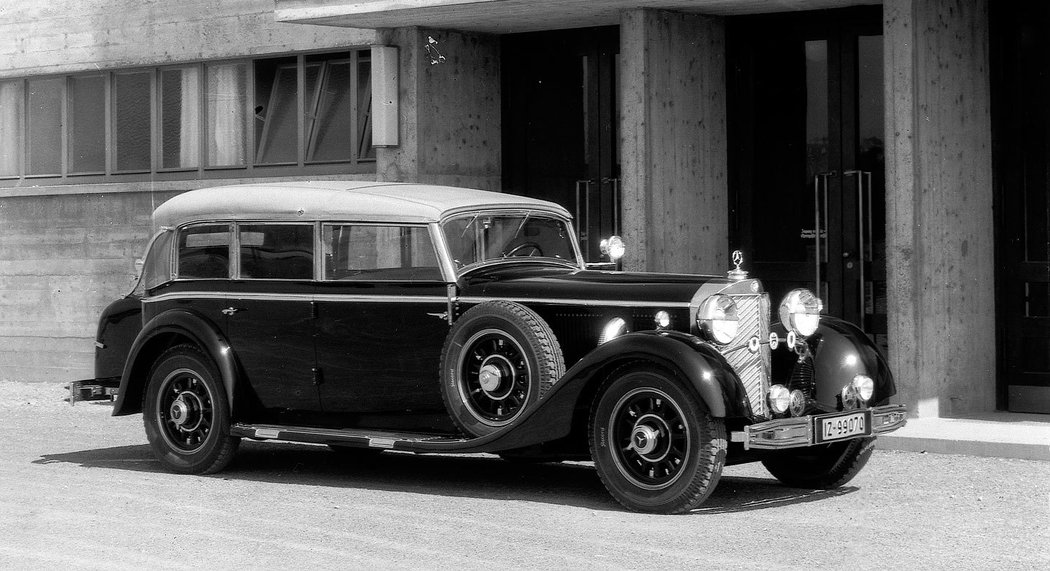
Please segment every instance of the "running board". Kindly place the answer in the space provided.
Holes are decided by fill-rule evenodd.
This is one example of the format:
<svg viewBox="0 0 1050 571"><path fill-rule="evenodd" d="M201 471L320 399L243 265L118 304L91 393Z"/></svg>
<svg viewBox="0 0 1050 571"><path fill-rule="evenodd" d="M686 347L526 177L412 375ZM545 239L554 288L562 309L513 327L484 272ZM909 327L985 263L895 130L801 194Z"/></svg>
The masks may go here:
<svg viewBox="0 0 1050 571"><path fill-rule="evenodd" d="M231 428L231 435L259 440L276 440L294 442L350 446L366 448L389 449L417 452L472 452L481 450L470 450L478 445L474 440L460 437L429 434L394 432L358 429L331 429L310 427L275 425L261 425L236 423Z"/></svg>

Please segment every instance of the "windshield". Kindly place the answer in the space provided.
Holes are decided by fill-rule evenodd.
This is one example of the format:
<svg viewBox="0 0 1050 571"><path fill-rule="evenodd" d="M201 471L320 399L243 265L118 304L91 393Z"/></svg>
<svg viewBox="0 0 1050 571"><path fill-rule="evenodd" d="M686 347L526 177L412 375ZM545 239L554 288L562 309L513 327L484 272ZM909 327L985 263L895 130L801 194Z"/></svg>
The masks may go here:
<svg viewBox="0 0 1050 571"><path fill-rule="evenodd" d="M483 262L516 258L530 258L539 261L554 261L579 267L579 262L571 235L566 222L550 215L531 212L519 213L470 213L447 220L443 225L445 238L457 270Z"/></svg>

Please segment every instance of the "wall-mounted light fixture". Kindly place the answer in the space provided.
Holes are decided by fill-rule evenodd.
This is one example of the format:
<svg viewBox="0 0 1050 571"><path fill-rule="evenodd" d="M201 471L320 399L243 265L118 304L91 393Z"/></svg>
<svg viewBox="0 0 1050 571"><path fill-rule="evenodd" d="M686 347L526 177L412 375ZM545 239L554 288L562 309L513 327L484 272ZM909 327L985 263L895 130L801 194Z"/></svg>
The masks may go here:
<svg viewBox="0 0 1050 571"><path fill-rule="evenodd" d="M398 95L399 83L399 68L398 47L374 45L371 48L372 88L372 140L374 147L396 147L399 143L398 131L399 125Z"/></svg>

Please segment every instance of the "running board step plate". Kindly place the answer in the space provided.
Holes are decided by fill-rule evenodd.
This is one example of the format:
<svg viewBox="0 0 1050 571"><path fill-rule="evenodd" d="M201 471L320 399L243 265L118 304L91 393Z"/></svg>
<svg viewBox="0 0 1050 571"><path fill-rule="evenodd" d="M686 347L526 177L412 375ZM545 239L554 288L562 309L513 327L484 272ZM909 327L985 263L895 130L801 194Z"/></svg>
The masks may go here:
<svg viewBox="0 0 1050 571"><path fill-rule="evenodd" d="M392 449L416 452L428 452L457 451L472 444L471 440L459 437L439 435L352 429L333 429L278 425L246 424L238 423L231 426L231 435L260 440L277 440L293 442L340 445L384 449Z"/></svg>

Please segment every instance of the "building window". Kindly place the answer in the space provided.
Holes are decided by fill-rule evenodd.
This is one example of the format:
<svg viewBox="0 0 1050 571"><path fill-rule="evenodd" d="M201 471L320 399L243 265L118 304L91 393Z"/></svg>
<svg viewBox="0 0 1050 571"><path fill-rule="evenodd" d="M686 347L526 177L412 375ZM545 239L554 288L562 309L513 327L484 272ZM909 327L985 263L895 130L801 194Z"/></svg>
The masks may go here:
<svg viewBox="0 0 1050 571"><path fill-rule="evenodd" d="M200 165L200 151L201 95L200 68L196 67L164 69L160 73L160 121L162 145L160 169L180 169L195 168Z"/></svg>
<svg viewBox="0 0 1050 571"><path fill-rule="evenodd" d="M228 166L242 166L246 164L246 142L248 94L247 89L247 65L242 63L207 64L206 83L206 132L207 166L213 167Z"/></svg>
<svg viewBox="0 0 1050 571"><path fill-rule="evenodd" d="M20 171L20 141L22 140L23 94L21 81L0 82L0 177L18 176Z"/></svg>
<svg viewBox="0 0 1050 571"><path fill-rule="evenodd" d="M368 50L215 62L53 77L0 81L0 180L0 186L25 177L57 179L49 182L111 182L116 180L185 179L195 171L200 178L318 174L338 174L369 171L376 157L371 145L371 89Z"/></svg>
<svg viewBox="0 0 1050 571"><path fill-rule="evenodd" d="M298 125L296 120L298 105L298 68L296 57L255 61L255 104L254 109L256 152L255 159L256 164L298 163Z"/></svg>
<svg viewBox="0 0 1050 571"><path fill-rule="evenodd" d="M106 169L106 91L106 77L102 75L70 77L68 85L69 130L68 135L68 157L70 173L105 173Z"/></svg>
<svg viewBox="0 0 1050 571"><path fill-rule="evenodd" d="M36 79L27 81L27 139L26 143L27 161L27 175L62 175L62 123L63 107L62 103L64 82L64 78L50 78L48 79Z"/></svg>
<svg viewBox="0 0 1050 571"><path fill-rule="evenodd" d="M152 72L136 72L134 73L116 73L114 82L115 140L115 170L119 172L149 172L151 165Z"/></svg>

